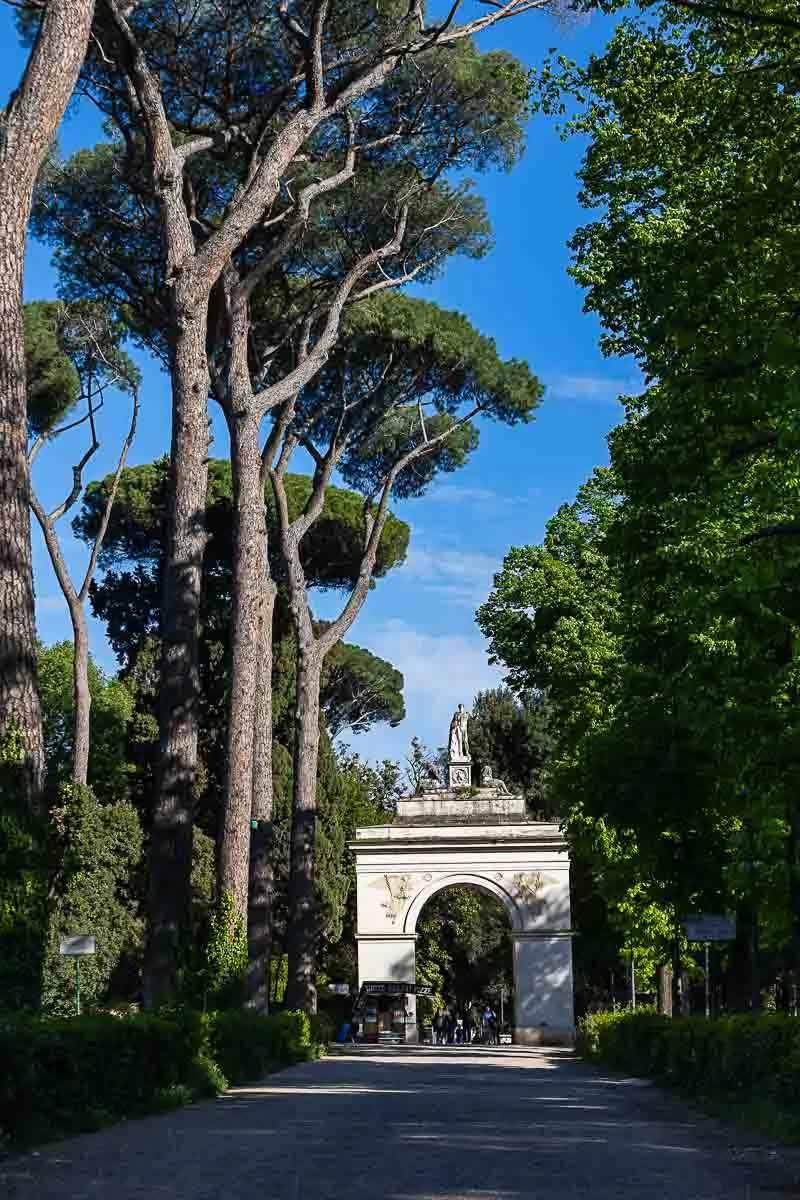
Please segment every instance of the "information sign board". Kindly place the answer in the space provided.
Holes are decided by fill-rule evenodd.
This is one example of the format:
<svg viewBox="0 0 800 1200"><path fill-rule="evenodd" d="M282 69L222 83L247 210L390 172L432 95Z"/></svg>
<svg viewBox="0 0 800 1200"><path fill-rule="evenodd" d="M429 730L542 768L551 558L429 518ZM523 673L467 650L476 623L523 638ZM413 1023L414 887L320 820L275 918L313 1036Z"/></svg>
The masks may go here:
<svg viewBox="0 0 800 1200"><path fill-rule="evenodd" d="M96 939L94 935L82 934L60 938L60 955L67 957L80 957L94 955L96 951Z"/></svg>
<svg viewBox="0 0 800 1200"><path fill-rule="evenodd" d="M701 914L697 916L687 917L683 922L688 940L694 942L732 941L736 936L736 916L727 915Z"/></svg>

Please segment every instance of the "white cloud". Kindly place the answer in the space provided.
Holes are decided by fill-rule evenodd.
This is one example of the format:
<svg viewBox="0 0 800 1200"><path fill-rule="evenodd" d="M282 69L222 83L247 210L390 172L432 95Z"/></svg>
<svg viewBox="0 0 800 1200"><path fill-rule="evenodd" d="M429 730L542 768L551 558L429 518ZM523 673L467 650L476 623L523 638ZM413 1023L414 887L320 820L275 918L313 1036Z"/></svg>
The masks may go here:
<svg viewBox="0 0 800 1200"><path fill-rule="evenodd" d="M498 686L502 681L502 668L489 665L486 645L479 634L452 634L436 635L419 631L403 620L392 619L380 625L360 630L359 643L392 663L404 674L407 718L396 730L378 727L362 738L353 739L354 748L366 757L381 757L385 755L403 759L412 735L418 735L433 749L446 742L450 719L457 704L462 701L469 708L478 690Z"/></svg>
<svg viewBox="0 0 800 1200"><path fill-rule="evenodd" d="M502 565L499 559L493 555L448 549L430 550L413 544L403 569L407 577L416 581L423 590L447 597L452 603L474 607L485 599L491 587L494 575Z"/></svg>
<svg viewBox="0 0 800 1200"><path fill-rule="evenodd" d="M439 504L452 504L480 510L483 516L502 515L510 509L525 505L529 500L542 494L542 489L533 487L514 495L505 494L489 488L464 486L453 484L441 484L424 498L426 501Z"/></svg>
<svg viewBox="0 0 800 1200"><path fill-rule="evenodd" d="M620 396L635 393L640 389L640 384L635 377L621 378L610 378L605 376L577 375L558 375L547 382L546 394L557 399L564 399L587 403L610 404L617 404Z"/></svg>

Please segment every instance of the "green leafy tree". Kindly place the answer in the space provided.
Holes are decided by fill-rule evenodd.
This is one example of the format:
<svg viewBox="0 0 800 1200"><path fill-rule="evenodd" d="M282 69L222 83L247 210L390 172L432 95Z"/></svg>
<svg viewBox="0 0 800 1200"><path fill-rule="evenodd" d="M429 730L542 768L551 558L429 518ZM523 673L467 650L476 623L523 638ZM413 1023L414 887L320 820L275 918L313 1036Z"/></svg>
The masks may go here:
<svg viewBox="0 0 800 1200"><path fill-rule="evenodd" d="M363 648L340 642L327 657L321 683L320 703L329 733L334 738L347 729L354 733L364 732L377 722L385 722L394 727L405 718L402 674L389 664Z"/></svg>
<svg viewBox="0 0 800 1200"><path fill-rule="evenodd" d="M579 95L579 110L570 127L590 139L582 173L585 202L603 213L574 237L575 276L587 289L587 304L603 321L605 350L635 355L652 386L628 404L628 419L612 439L612 458L627 504L614 549L637 635L628 652L637 666L640 719L656 708L676 723L676 746L701 743L681 757L706 798L716 789L729 822L726 857L712 851L746 928L757 900L748 870L740 868L743 821L755 828L761 846L749 851L786 899L792 927L789 943L795 971L800 960L800 882L795 751L797 579L797 344L791 278L797 230L793 179L774 165L790 154L799 119L793 82L799 25L785 7L758 0L744 9L711 4L676 4L621 24L606 52L582 68L569 64L541 76L544 103ZM772 913L766 938L779 942L784 921ZM776 856L775 832L782 830L786 847Z"/></svg>
<svg viewBox="0 0 800 1200"><path fill-rule="evenodd" d="M133 767L126 757L134 716L134 696L122 680L110 678L90 659L88 675L92 701L92 753L89 772L90 785L100 801L106 803L127 799ZM49 785L55 791L71 777L73 730L73 666L74 648L71 642L63 642L39 649L38 659L39 683L42 708L45 747Z"/></svg>
<svg viewBox="0 0 800 1200"><path fill-rule="evenodd" d="M59 956L59 939L70 934L93 934L96 939L96 953L83 961L81 973L82 1000L86 1006L97 1006L136 990L139 978L143 931L138 884L143 845L141 825L135 809L124 800L102 805L89 789L65 790L63 804L53 810L54 831L60 852L55 884L55 900L51 908L41 1001L45 1011L61 1016L74 1012L75 975L73 961Z"/></svg>
<svg viewBox="0 0 800 1200"><path fill-rule="evenodd" d="M48 887L49 881L48 830L45 818L30 805L29 744L23 731L10 727L0 745L0 888L0 1009L37 1009L40 1000L43 956L48 916Z"/></svg>
<svg viewBox="0 0 800 1200"><path fill-rule="evenodd" d="M151 784L157 748L157 711L160 610L159 605L168 468L164 459L123 471L100 561L106 572L90 591L94 613L106 622L108 637L120 660L126 685L136 696L136 716L130 731L128 754L137 769L137 802L148 825L152 816ZM232 574L230 536L231 477L229 464L215 460L209 464L209 508L206 519L209 537L205 558L202 653L201 767L194 792L195 818L205 832L217 836L223 771L227 689L229 685L229 639ZM361 729L378 720L399 720L403 711L402 677L393 667L364 650L341 643L323 683L321 706L334 736L346 719ZM359 530L363 504L358 494L336 487L329 489L323 513L303 550L310 585L326 591L351 586L360 562ZM292 738L296 646L291 629L284 592L278 594L274 625L273 718L277 737L287 746ZM378 578L405 559L409 526L390 515L376 566ZM74 527L79 536L91 540L102 515L110 480L90 485ZM290 475L287 484L293 512L300 512L312 489L309 477ZM271 491L265 497L269 515L274 513Z"/></svg>
<svg viewBox="0 0 800 1200"><path fill-rule="evenodd" d="M511 791L523 794L530 809L541 818L553 814L547 802L544 778L553 739L549 726L550 721L547 702L543 696L529 693L518 699L509 688L500 687L478 693L473 704L469 729L474 778L479 781L481 770L486 766L490 767L494 776L503 780Z"/></svg>
<svg viewBox="0 0 800 1200"><path fill-rule="evenodd" d="M235 574L232 666L221 868L240 911L247 905L248 820L269 817L268 745L257 741L255 716L270 673L269 621L264 619L265 558L260 445L260 423L315 376L337 341L344 306L393 277L394 283L423 277L455 249L480 247L484 222L467 183L448 183L448 173L512 162L519 152L528 97L525 73L507 53L478 54L471 36L520 11L545 6L545 0L513 0L466 23L429 22L422 10L314 6L299 0L276 12L270 4L199 8L187 22L182 4L144 3L129 9L107 0L98 20L83 83L119 137L118 146L101 156L112 170L101 185L100 204L80 163L70 163L42 205L46 223L67 248L60 261L87 285L123 304L144 337L167 354L172 380L174 441L165 559L159 812L153 850L152 951L148 993L169 992L175 977L169 947L188 908L190 808L197 752L198 631L207 483L207 399L212 391L228 419L236 490L233 527ZM257 292L271 296L267 309L285 316L264 341L251 337ZM115 255L95 255L96 243L115 246ZM106 240L110 225L123 236Z"/></svg>

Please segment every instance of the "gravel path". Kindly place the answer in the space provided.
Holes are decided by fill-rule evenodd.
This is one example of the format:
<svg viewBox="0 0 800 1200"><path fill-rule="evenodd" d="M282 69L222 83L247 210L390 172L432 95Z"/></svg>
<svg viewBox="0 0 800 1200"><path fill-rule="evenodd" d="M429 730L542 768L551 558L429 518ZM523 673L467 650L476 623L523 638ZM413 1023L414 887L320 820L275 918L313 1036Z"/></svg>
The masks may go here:
<svg viewBox="0 0 800 1200"><path fill-rule="evenodd" d="M766 1200L800 1196L800 1189L792 1185L792 1160L712 1121L687 1113L679 1102L644 1082L602 1074L574 1062L567 1051L467 1048L387 1050L360 1048L280 1073L260 1085L233 1089L220 1099L171 1114L127 1123L11 1160L0 1166L0 1196L15 1200L323 1200L570 1200Z"/></svg>

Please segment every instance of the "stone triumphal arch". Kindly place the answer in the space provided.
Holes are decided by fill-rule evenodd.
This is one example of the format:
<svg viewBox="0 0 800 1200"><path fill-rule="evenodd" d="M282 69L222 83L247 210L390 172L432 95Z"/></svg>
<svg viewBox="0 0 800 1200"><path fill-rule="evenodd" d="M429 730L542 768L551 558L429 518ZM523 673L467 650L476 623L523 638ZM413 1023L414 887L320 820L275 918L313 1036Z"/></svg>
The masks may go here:
<svg viewBox="0 0 800 1200"><path fill-rule="evenodd" d="M471 762L465 737L452 738L448 785L434 786L423 794L401 800L393 824L357 829L354 843L357 883L359 981L415 981L416 925L425 902L438 891L455 884L471 884L499 898L508 913L513 947L515 1042L522 1044L558 1044L572 1042L574 1030L568 851L558 825L533 821L526 818L523 797L510 795L504 785L485 770L481 788L471 788ZM408 1039L416 1039L415 996L407 995L406 1006L412 1019L406 1027ZM454 740L459 756L453 758Z"/></svg>

